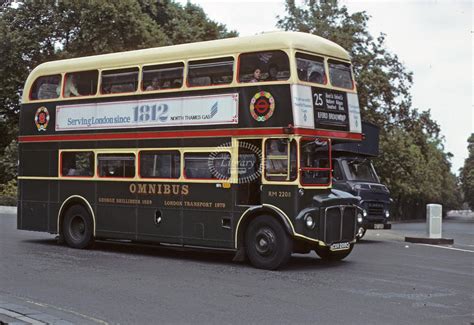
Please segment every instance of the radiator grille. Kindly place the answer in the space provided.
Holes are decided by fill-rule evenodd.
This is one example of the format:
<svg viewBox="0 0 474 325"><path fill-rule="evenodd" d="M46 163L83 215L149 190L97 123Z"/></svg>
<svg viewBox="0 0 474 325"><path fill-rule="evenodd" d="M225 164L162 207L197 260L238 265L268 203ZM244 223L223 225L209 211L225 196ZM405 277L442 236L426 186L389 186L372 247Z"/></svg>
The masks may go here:
<svg viewBox="0 0 474 325"><path fill-rule="evenodd" d="M356 224L356 208L351 206L336 206L332 207L326 208L325 213L325 226L324 239L325 243L331 244L336 242L351 241L355 238Z"/></svg>

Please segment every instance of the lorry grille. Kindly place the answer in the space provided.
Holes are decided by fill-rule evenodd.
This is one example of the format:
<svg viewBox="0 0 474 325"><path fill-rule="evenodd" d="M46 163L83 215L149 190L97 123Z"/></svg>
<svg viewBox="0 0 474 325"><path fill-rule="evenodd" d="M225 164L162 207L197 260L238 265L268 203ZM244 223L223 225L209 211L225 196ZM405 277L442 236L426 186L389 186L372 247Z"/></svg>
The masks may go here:
<svg viewBox="0 0 474 325"><path fill-rule="evenodd" d="M380 203L368 203L368 211L367 211L369 216L383 216L384 214L384 205Z"/></svg>
<svg viewBox="0 0 474 325"><path fill-rule="evenodd" d="M324 222L325 226L324 237L324 243L331 244L337 242L351 241L355 238L356 224L356 208L351 206L335 206L326 208L325 213L325 217Z"/></svg>

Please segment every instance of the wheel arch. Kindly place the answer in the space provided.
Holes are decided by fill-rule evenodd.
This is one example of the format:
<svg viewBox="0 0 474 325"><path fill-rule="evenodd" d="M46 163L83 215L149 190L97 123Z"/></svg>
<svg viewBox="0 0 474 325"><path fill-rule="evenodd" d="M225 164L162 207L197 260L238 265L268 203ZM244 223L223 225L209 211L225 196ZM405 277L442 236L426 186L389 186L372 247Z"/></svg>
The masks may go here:
<svg viewBox="0 0 474 325"><path fill-rule="evenodd" d="M295 231L292 223L288 216L280 209L272 205L266 204L262 204L264 205L255 206L248 209L243 213L238 222L236 227L234 243L235 249L239 250L243 246L245 230L250 222L252 220L256 217L262 215L269 215L273 217L279 221L284 227L288 234L293 237L295 235Z"/></svg>
<svg viewBox="0 0 474 325"><path fill-rule="evenodd" d="M84 197L77 195L73 195L64 200L63 203L62 203L58 213L57 222L57 230L58 234L61 234L62 224L64 217L65 212L69 209L68 208L76 204L79 204L84 206L88 211L92 217L93 221L93 235L95 238L96 232L96 220L94 212L90 203Z"/></svg>

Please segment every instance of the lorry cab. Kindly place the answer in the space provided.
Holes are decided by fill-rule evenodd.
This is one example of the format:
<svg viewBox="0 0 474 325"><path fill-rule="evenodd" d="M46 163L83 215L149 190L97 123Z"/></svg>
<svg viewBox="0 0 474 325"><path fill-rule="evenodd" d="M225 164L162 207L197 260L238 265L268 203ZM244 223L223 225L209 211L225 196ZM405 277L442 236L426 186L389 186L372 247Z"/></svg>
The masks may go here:
<svg viewBox="0 0 474 325"><path fill-rule="evenodd" d="M388 222L390 215L390 204L391 202L390 193L387 187L381 183L370 159L366 157L358 156L344 156L332 158L333 174L333 188L350 193L361 198L360 206L363 210L363 219L358 221L359 228L358 235L359 239L363 237L367 229L390 229Z"/></svg>
<svg viewBox="0 0 474 325"><path fill-rule="evenodd" d="M333 188L350 193L361 198L359 206L363 209L363 213L362 218L358 220L358 227L357 238L360 239L364 236L367 229L390 229L392 224L389 224L391 199L389 190L380 180L371 161L379 155L379 131L377 126L366 122L362 122L362 129L365 139L359 143L338 143L333 146L332 166L333 172Z"/></svg>

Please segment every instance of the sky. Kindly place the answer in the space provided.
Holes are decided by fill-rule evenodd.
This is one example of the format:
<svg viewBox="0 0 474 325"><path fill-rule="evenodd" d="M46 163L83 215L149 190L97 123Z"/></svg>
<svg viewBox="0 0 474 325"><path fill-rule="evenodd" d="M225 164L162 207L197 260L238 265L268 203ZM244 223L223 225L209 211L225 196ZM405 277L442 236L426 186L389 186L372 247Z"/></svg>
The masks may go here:
<svg viewBox="0 0 474 325"><path fill-rule="evenodd" d="M408 70L413 72L412 102L414 107L423 110L430 109L433 118L441 127L441 132L445 139L445 150L455 155L451 160L453 173L458 173L468 155L467 146L467 139L474 130L474 107L473 103L474 85L472 80L474 75L473 56L474 50L473 35L473 1L436 1L432 0L416 1L364 1L344 0L339 2L347 7L349 12L366 11L371 17L368 24L371 35L376 36L382 32L386 34L386 46L393 53L397 54ZM284 1L268 0L226 0L191 0L190 2L200 5L211 19L226 25L228 29L238 31L240 36L254 35L266 31L276 30L277 16L285 16ZM187 0L178 0L184 4Z"/></svg>

